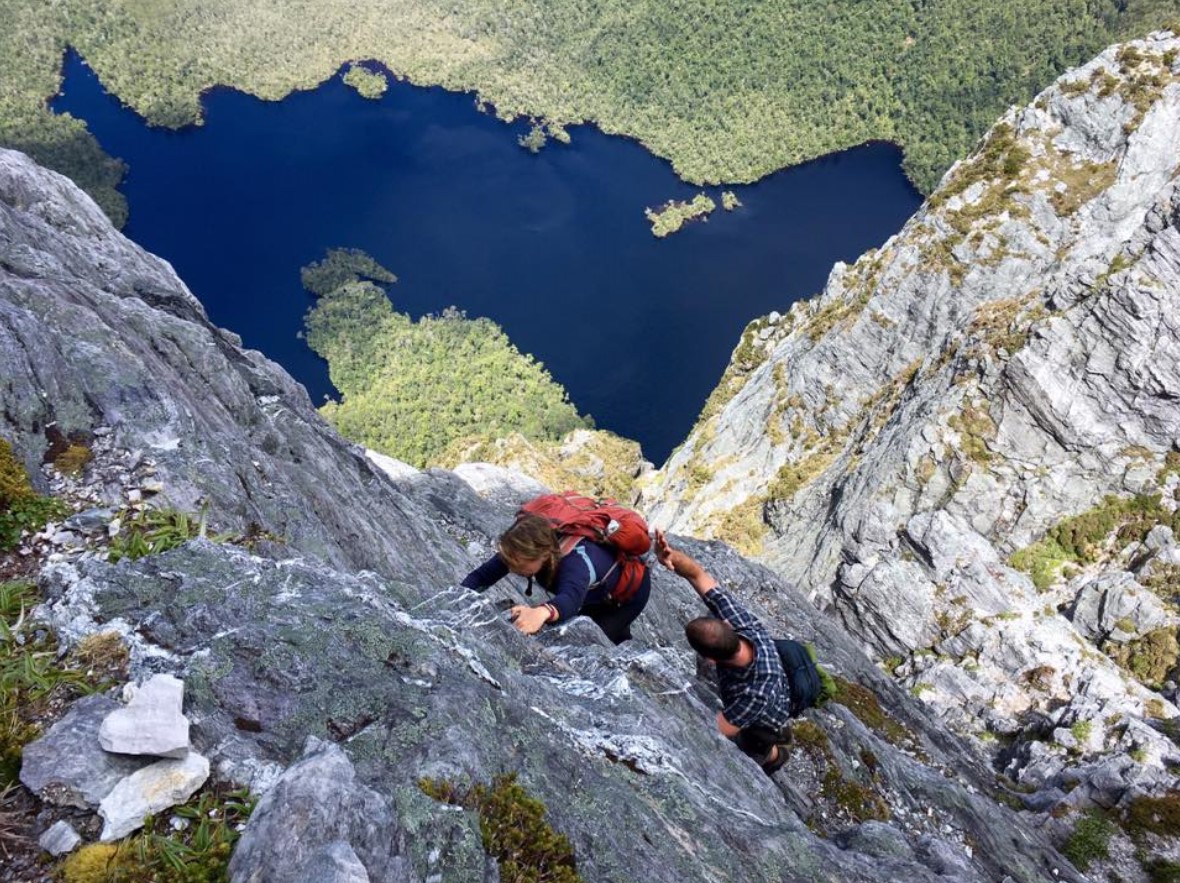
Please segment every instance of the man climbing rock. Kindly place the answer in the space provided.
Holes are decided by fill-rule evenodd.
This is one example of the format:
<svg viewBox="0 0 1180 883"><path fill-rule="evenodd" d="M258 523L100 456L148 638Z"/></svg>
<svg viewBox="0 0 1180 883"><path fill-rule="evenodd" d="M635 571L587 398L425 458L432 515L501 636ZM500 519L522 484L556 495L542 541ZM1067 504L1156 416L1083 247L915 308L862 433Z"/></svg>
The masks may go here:
<svg viewBox="0 0 1180 883"><path fill-rule="evenodd" d="M714 615L694 619L685 626L686 638L696 652L716 665L723 708L717 715L717 724L722 734L734 741L743 752L760 763L767 774L772 774L785 764L790 737L791 697L790 688L772 637L761 622L720 587L715 579L687 554L671 547L662 531L656 530L656 556L661 564L689 582Z"/></svg>

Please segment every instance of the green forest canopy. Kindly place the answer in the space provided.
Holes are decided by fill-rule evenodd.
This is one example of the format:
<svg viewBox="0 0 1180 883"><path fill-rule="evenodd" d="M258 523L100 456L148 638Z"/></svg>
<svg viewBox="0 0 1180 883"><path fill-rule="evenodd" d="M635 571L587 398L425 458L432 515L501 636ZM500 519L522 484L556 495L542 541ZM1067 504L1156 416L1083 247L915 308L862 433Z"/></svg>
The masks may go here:
<svg viewBox="0 0 1180 883"><path fill-rule="evenodd" d="M273 100L324 81L346 60L375 58L417 83L477 91L505 116L528 115L560 122L596 121L605 131L635 136L694 183L749 182L777 169L873 139L889 139L905 148L907 173L926 193L1010 103L1023 103L1068 67L1081 63L1111 42L1141 35L1180 18L1175 0L730 0L470 0L459 5L428 0L65 0L0 0L0 144L24 150L82 183L119 220L126 209L114 189L122 168L103 154L79 121L50 114L45 102L60 86L63 49L72 45L89 61L106 87L155 125L181 126L200 120L200 92L220 83Z"/></svg>
<svg viewBox="0 0 1180 883"><path fill-rule="evenodd" d="M328 361L330 378L342 395L341 401L325 403L320 412L345 436L372 449L421 467L434 463L455 439L492 440L517 433L534 440L556 440L572 429L593 426L591 419L580 417L562 389L538 361L518 351L495 323L487 319L468 319L454 309L416 322L394 310L384 291L370 280L392 282L393 276L361 252L335 249L322 261L303 271L304 286L320 297L306 317L308 345Z"/></svg>

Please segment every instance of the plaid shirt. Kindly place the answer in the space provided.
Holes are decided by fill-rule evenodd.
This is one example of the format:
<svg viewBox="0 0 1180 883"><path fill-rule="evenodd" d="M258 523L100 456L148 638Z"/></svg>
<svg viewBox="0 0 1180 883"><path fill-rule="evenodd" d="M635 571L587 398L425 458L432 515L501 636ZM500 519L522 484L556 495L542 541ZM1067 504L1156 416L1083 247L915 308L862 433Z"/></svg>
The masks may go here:
<svg viewBox="0 0 1180 883"><path fill-rule="evenodd" d="M785 728L790 718L790 689L773 639L760 621L720 588L713 588L702 597L704 601L714 615L727 621L736 632L752 644L755 655L754 662L742 668L717 664L719 691L724 704L723 715L735 727L743 728L758 724L775 729Z"/></svg>

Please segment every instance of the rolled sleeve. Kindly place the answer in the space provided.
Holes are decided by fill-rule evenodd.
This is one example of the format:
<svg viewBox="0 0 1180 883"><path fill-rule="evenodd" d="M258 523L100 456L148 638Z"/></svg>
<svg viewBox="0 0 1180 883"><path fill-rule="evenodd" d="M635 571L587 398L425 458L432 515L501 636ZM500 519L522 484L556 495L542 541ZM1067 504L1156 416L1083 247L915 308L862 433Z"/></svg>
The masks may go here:
<svg viewBox="0 0 1180 883"><path fill-rule="evenodd" d="M736 630L761 628L761 623L735 599L719 587L715 587L707 592L703 597L704 601L714 615L727 621Z"/></svg>
<svg viewBox="0 0 1180 883"><path fill-rule="evenodd" d="M722 712L727 720L736 727L744 728L759 722L766 707L766 698L747 693L740 696L724 706Z"/></svg>

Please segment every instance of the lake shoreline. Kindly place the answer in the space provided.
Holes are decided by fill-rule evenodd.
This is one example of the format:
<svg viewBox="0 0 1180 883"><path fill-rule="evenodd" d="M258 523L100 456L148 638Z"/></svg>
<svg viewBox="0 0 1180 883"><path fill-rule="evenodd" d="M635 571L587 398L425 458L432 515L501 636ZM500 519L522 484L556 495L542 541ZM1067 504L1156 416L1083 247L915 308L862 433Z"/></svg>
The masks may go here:
<svg viewBox="0 0 1180 883"><path fill-rule="evenodd" d="M817 292L836 260L851 261L895 232L921 202L900 168L900 151L886 143L824 156L749 185L729 185L745 206L661 241L652 237L643 206L691 198L699 189L677 178L669 161L650 154L637 139L608 134L589 122L572 128L572 141L530 154L514 138L530 124L528 118L509 124L475 107L476 96L394 79L382 99L363 99L336 74L319 87L272 102L230 87L211 87L203 97L203 124L178 130L152 126L104 89L78 53L65 55L62 91L52 106L84 120L107 151L125 160L131 171L121 188L132 210L126 234L172 263L215 321L287 368L317 402L335 394L322 361L298 337L309 302L299 284L297 270L333 247L361 248L401 277L390 295L398 311L417 317L453 306L500 324L516 346L545 364L581 411L611 432L640 441L648 458L659 463L687 434L748 321ZM570 319L586 303L598 322Z"/></svg>

